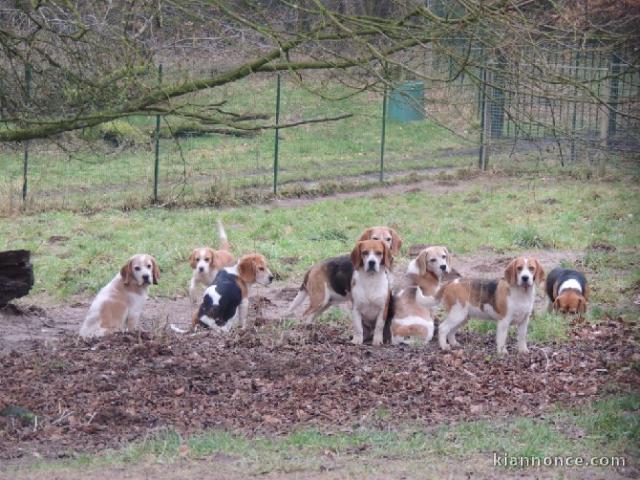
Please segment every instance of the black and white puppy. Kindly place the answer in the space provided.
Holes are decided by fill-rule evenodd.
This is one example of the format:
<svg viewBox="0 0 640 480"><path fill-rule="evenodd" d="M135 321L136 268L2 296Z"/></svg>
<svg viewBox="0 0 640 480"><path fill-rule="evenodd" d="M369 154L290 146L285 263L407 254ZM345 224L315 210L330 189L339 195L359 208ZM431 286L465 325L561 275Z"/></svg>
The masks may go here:
<svg viewBox="0 0 640 480"><path fill-rule="evenodd" d="M226 332L232 329L239 321L244 329L247 325L249 287L256 282L267 286L272 282L273 276L267 266L267 262L263 256L258 254L250 254L242 257L236 265L222 269L217 275L212 285L206 289L201 305L193 318L193 328L199 325L209 328Z"/></svg>
<svg viewBox="0 0 640 480"><path fill-rule="evenodd" d="M547 277L546 286L546 291L548 298L548 311L554 310L560 313L574 315L586 312L589 295L589 287L585 275L581 272L570 269L564 269L559 267L552 270Z"/></svg>

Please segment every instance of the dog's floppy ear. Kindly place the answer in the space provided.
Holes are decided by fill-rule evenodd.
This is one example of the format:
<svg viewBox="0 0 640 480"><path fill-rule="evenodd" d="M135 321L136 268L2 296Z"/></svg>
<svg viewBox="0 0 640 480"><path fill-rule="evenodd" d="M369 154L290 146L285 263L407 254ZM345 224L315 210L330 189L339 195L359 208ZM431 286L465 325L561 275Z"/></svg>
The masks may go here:
<svg viewBox="0 0 640 480"><path fill-rule="evenodd" d="M238 275L245 283L250 284L255 282L256 276L256 267L255 260L254 256L246 256L239 261L238 266Z"/></svg>
<svg viewBox="0 0 640 480"><path fill-rule="evenodd" d="M517 259L513 259L508 265L506 268L504 273L504 277L507 282L512 285L516 285L517 283L517 276L516 267Z"/></svg>
<svg viewBox="0 0 640 480"><path fill-rule="evenodd" d="M386 243L382 241L383 249L383 262L386 268L390 269L392 264L393 258L390 250Z"/></svg>
<svg viewBox="0 0 640 480"><path fill-rule="evenodd" d="M373 229L372 227L365 229L357 241L359 242L371 239L371 233Z"/></svg>
<svg viewBox="0 0 640 480"><path fill-rule="evenodd" d="M354 269L357 269L363 266L361 251L361 241L357 241L356 245L352 251L350 256L352 265L353 265Z"/></svg>
<svg viewBox="0 0 640 480"><path fill-rule="evenodd" d="M560 297L558 297L554 300L553 304L552 309L557 312L560 306L560 301L559 303Z"/></svg>
<svg viewBox="0 0 640 480"><path fill-rule="evenodd" d="M120 274L123 280L124 285L129 285L129 283L133 275L133 269L132 267L133 259L131 259L127 261L127 263L120 269Z"/></svg>
<svg viewBox="0 0 640 480"><path fill-rule="evenodd" d="M538 260L537 259L533 259L534 264L536 268L536 270L534 276L534 282L541 283L545 281L546 275L544 270L542 266Z"/></svg>
<svg viewBox="0 0 640 480"><path fill-rule="evenodd" d="M451 264L451 255L447 247L443 247L444 250L446 255L447 273L450 273L452 269Z"/></svg>
<svg viewBox="0 0 640 480"><path fill-rule="evenodd" d="M427 269L427 260L426 262L427 253L426 249L420 252L416 258L416 265L418 268L420 276L421 275L425 274Z"/></svg>
<svg viewBox="0 0 640 480"><path fill-rule="evenodd" d="M160 277L160 270L157 262L155 258L151 257L152 266L153 284L156 285L158 284L158 281Z"/></svg>
<svg viewBox="0 0 640 480"><path fill-rule="evenodd" d="M193 270L195 268L197 264L197 259L196 261L197 255L197 249L194 249L191 254L189 258L190 266Z"/></svg>
<svg viewBox="0 0 640 480"><path fill-rule="evenodd" d="M395 256L399 254L403 241L402 239L394 229L389 228L389 232L390 232L392 238L391 253Z"/></svg>
<svg viewBox="0 0 640 480"><path fill-rule="evenodd" d="M587 303L587 302L584 298L580 298L578 304L578 306L577 311L580 313L586 313Z"/></svg>

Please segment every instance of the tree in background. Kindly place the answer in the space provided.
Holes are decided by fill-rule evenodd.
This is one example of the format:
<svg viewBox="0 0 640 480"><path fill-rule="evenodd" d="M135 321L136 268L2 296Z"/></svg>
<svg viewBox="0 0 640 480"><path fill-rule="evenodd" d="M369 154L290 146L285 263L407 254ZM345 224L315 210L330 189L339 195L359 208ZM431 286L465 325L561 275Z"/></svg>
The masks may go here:
<svg viewBox="0 0 640 480"><path fill-rule="evenodd" d="M594 87L594 79L575 77L569 70L556 67L559 60L575 61L572 52L595 48L603 57L623 56L624 68L613 75L637 75L640 22L640 3L633 1L578 0L554 1L511 0L356 1L288 0L238 1L194 0L40 1L33 2L0 0L0 141L14 142L54 136L133 115L170 115L195 120L227 134L274 126L261 112L239 112L226 108L225 103L194 102L195 94L266 72L287 72L303 83L312 72L325 71L359 90L381 89L403 75L448 84L465 75L478 85L517 96L527 92L551 98L575 94L598 107L638 121L637 90L630 90L629 97L611 101L611 89ZM188 78L167 76L160 87L156 70L158 63L187 69L197 66ZM434 58L446 59L448 69L432 68ZM514 110L506 115L515 121L520 113ZM478 75L479 66L490 74Z"/></svg>

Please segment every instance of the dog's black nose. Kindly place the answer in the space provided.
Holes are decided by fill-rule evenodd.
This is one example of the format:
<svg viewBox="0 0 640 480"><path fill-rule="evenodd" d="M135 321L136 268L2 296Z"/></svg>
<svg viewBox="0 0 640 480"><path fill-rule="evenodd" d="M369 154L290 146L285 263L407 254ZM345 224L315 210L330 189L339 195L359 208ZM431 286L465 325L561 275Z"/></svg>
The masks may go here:
<svg viewBox="0 0 640 480"><path fill-rule="evenodd" d="M371 270L372 269L375 267L375 261L373 260L369 260L368 262L368 266Z"/></svg>
<svg viewBox="0 0 640 480"><path fill-rule="evenodd" d="M527 275L523 275L522 274L521 279L524 282L528 282L529 280L529 276Z"/></svg>
<svg viewBox="0 0 640 480"><path fill-rule="evenodd" d="M143 281L147 283L148 283L150 278L149 275L146 274L142 276Z"/></svg>
<svg viewBox="0 0 640 480"><path fill-rule="evenodd" d="M200 266L199 269L200 272L203 272L204 271L204 267Z"/></svg>
<svg viewBox="0 0 640 480"><path fill-rule="evenodd" d="M440 268L442 271L446 271L447 267L446 265L441 265Z"/></svg>

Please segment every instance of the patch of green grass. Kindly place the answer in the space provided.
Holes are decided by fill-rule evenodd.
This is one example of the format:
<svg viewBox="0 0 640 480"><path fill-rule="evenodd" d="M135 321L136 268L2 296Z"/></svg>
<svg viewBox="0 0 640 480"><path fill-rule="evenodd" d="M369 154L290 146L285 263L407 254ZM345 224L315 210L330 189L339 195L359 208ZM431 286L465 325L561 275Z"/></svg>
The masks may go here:
<svg viewBox="0 0 640 480"><path fill-rule="evenodd" d="M640 204L638 190L628 184L588 184L572 181L536 185L538 194L556 198L561 206L529 202L528 181L488 185L483 177L467 181L465 188L449 191L419 191L395 195L320 200L295 207L256 206L217 210L209 208L173 209L151 208L131 211L107 210L92 214L53 212L15 217L0 223L0 250L26 248L32 251L36 282L33 294L45 293L56 299L64 299L76 294L92 295L111 279L132 253L147 252L157 257L162 270L159 286L151 288L151 295L185 295L190 273L188 259L191 249L203 245L217 245L215 221L219 216L224 223L235 253L262 252L282 280L298 283L307 268L321 259L350 252L357 237L367 225L387 224L399 230L407 246L416 243L446 244L456 254L467 254L488 246L499 252L519 252L513 244L514 233L530 225L536 225L537 232L560 250L584 250L594 239L593 228L610 222L616 233L609 240L621 259L610 262L600 262L591 280L595 305L603 301L614 303L627 297L620 292L631 288L640 277L636 268L630 268L638 252ZM286 260L293 257L300 259L294 263ZM600 199L594 203L596 193Z"/></svg>
<svg viewBox="0 0 640 480"><path fill-rule="evenodd" d="M570 328L569 321L566 317L553 313L548 313L545 311L536 311L534 316L529 323L527 338L530 343L547 343L555 341L562 341L566 339ZM489 334L495 337L496 329L496 322L476 320L470 320L468 329L483 334ZM508 344L514 346L510 347L515 350L516 327L512 326L509 333Z"/></svg>
<svg viewBox="0 0 640 480"><path fill-rule="evenodd" d="M513 246L528 249L541 249L548 248L551 246L548 241L544 240L535 228L528 226L526 227L517 229L514 233L513 238Z"/></svg>
<svg viewBox="0 0 640 480"><path fill-rule="evenodd" d="M408 425L390 428L361 427L353 431L323 431L315 429L303 429L278 437L259 436L251 438L223 431L210 431L186 437L172 430L167 430L142 442L134 443L119 451L106 452L98 455L81 455L69 461L38 463L31 468L94 468L141 463L151 461L170 463L182 459L205 459L221 454L245 472L266 473L313 470L317 469L328 455L345 460L357 457L359 462L380 459L413 459L428 463L444 457L460 461L481 456L492 459L494 452L498 455L547 457L572 455L586 457L612 455L638 458L638 446L634 441L640 432L640 397L636 395L612 397L585 405L578 409L558 409L540 418L513 417L496 420L480 420L426 428ZM381 410L374 420L379 423L388 420L388 415Z"/></svg>

